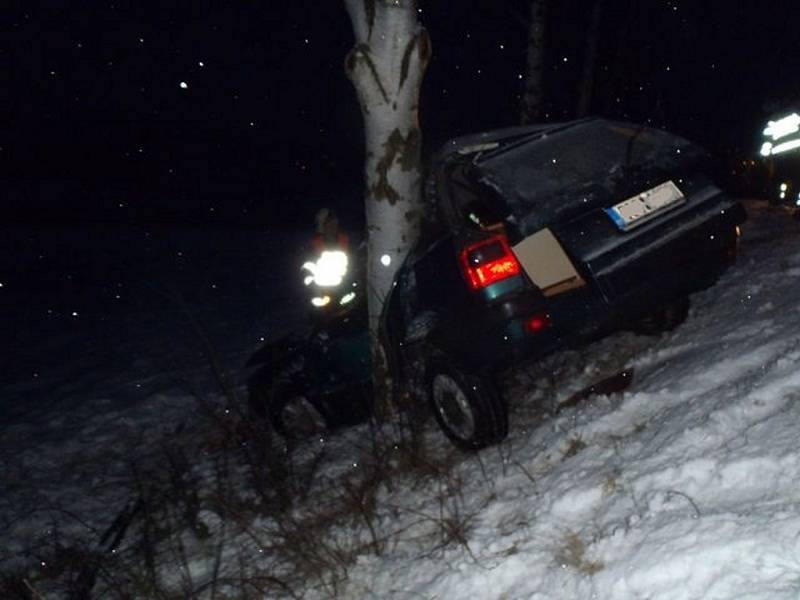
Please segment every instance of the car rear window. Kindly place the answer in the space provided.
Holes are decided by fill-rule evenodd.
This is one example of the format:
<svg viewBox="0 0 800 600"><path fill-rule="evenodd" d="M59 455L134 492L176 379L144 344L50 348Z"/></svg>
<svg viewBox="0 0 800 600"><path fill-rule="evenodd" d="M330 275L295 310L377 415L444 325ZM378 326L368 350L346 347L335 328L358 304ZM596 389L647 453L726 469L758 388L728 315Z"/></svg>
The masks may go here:
<svg viewBox="0 0 800 600"><path fill-rule="evenodd" d="M601 197L608 198L629 170L649 168L666 172L690 158L702 156L702 151L682 138L656 129L600 120L592 120L578 123L558 131L523 141L477 157L474 162L480 182L499 192L517 218L526 224L525 229L535 230L547 224L564 212L574 210L576 203L595 204Z"/></svg>

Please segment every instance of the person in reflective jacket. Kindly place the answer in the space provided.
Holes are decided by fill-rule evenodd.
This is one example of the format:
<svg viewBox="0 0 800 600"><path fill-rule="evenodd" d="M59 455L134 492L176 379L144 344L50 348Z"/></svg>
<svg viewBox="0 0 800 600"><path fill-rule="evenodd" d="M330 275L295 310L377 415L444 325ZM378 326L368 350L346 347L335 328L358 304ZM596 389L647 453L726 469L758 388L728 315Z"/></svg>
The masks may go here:
<svg viewBox="0 0 800 600"><path fill-rule="evenodd" d="M341 303L346 304L352 300L352 294L344 292L343 283L347 280L349 273L349 249L350 243L347 234L339 229L338 219L331 209L324 208L317 212L315 219L316 231L311 241L311 247L314 254L313 259L304 263L302 269L305 273L304 284L312 289L311 303L315 308L320 309Z"/></svg>

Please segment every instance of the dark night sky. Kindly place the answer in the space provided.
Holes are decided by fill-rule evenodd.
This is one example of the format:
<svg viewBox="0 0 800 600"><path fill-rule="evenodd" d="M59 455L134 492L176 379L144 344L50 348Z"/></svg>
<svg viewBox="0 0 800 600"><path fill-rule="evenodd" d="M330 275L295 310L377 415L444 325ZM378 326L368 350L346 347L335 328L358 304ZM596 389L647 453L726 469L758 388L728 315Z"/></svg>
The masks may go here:
<svg viewBox="0 0 800 600"><path fill-rule="evenodd" d="M0 180L4 188L3 212L9 220L122 220L233 221L264 225L305 221L320 202L359 207L362 149L360 116L354 94L341 66L353 39L343 4L339 0L267 2L145 2L118 0L98 2L44 1L36 9L21 1L0 16L4 42L0 48L0 103L6 124L0 132ZM771 109L800 97L800 54L796 49L800 5L793 2L606 0L593 113L653 122L685 134L724 155L754 153L759 124ZM524 66L525 30L516 15L525 12L525 0L491 1L438 0L421 3L421 19L431 33L435 53L424 83L421 115L427 153L453 135L515 123ZM546 80L547 120L561 120L573 117L591 1L551 1Z"/></svg>

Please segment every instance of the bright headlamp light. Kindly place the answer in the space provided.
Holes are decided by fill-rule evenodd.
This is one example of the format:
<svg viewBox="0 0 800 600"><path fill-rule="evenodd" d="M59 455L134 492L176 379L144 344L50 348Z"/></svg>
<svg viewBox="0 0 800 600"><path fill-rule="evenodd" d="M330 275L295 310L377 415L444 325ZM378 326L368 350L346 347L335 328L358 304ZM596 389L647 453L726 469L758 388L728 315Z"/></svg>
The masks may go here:
<svg viewBox="0 0 800 600"><path fill-rule="evenodd" d="M800 147L800 114L793 113L777 120L769 121L766 128L763 130L764 140L760 150L760 154L765 157L777 155L796 150Z"/></svg>

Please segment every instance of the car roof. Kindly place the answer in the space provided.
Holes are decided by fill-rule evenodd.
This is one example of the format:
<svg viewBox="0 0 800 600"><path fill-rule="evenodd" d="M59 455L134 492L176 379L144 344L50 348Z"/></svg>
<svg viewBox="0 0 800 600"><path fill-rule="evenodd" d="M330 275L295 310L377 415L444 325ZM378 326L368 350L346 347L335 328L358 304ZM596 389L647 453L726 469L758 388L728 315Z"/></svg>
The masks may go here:
<svg viewBox="0 0 800 600"><path fill-rule="evenodd" d="M445 145L439 157L446 164L464 164L469 166L473 180L498 192L524 230L535 230L571 213L599 205L619 187L632 168L664 173L705 154L701 149L678 136L647 126L596 118L560 123L509 128L458 138Z"/></svg>
<svg viewBox="0 0 800 600"><path fill-rule="evenodd" d="M451 139L441 146L434 159L435 163L444 161L453 155L466 156L506 146L517 142L535 139L549 133L593 119L582 119L568 122L511 126L494 130L487 131L464 135Z"/></svg>

